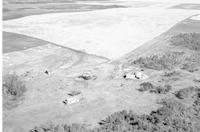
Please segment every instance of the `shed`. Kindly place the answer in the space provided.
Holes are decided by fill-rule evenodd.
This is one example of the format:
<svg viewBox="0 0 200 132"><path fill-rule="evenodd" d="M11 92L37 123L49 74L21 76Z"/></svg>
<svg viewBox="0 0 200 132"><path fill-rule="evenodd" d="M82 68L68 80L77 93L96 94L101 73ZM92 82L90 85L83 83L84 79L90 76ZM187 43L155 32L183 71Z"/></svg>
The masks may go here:
<svg viewBox="0 0 200 132"><path fill-rule="evenodd" d="M136 80L134 79L140 80L138 79L143 80L148 78L148 76L147 75L141 72L130 72L126 73L123 77L126 79L133 79Z"/></svg>

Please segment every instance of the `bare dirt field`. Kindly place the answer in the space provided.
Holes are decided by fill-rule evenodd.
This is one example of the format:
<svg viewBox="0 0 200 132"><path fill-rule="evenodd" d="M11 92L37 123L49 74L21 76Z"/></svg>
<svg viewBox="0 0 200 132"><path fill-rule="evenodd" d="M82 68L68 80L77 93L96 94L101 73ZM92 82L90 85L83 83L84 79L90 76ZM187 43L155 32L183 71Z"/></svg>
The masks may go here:
<svg viewBox="0 0 200 132"><path fill-rule="evenodd" d="M4 21L4 31L12 32L21 34L37 38L71 48L78 50L83 50L88 53L106 57L110 59L116 59L136 48L140 46L144 43L151 40L155 37L167 30L175 24L186 18L196 14L200 13L199 10L190 10L174 9L170 9L168 5L158 3L153 5L149 4L149 6L141 7L120 8L116 8L112 9L91 11L86 12L66 13L56 13L37 15L30 16L17 19Z"/></svg>
<svg viewBox="0 0 200 132"><path fill-rule="evenodd" d="M48 44L49 43L41 40L26 36L18 34L6 32L3 32L3 53L7 53L20 50L25 50L29 48L39 46Z"/></svg>
<svg viewBox="0 0 200 132"><path fill-rule="evenodd" d="M3 132L45 132L49 131L62 132L77 132L81 131L86 132L90 132L89 128L98 127L94 130L101 132L131 131L135 132L140 131L169 131L198 132L200 129L199 112L200 64L200 50L199 46L200 42L200 21L192 17L200 12L195 8L187 11L183 9L170 9L169 7L180 4L178 0L174 3L169 0L168 4L152 0L148 2L126 2L120 1L115 3L110 1L102 1L98 4L102 6L95 7L94 4L98 3L87 1L92 6L88 8L88 4L85 8L88 9L94 7L96 11L75 13L45 14L45 12L40 11L42 6L46 10L58 10L65 8L70 9L71 2L62 4L50 3L49 4L41 3L38 12L44 14L5 21L3 27L4 32L3 37L3 76L15 74L19 79L13 79L13 82L20 80L24 83L23 93L18 94L18 92L10 90L6 80L3 80ZM5 15L5 19L19 17L18 14L14 14L14 10L21 10L19 4L12 1L9 5L9 1L3 10L7 13L6 7L17 5L10 13ZM72 92L80 94L80 99L77 103L66 104L66 99L70 98ZM109 5L130 6L134 6L127 8L123 8L99 10ZM30 8L36 8L37 4L33 2L32 4L25 2L22 10L29 10L29 6L34 5ZM80 1L72 6L72 12L77 9L80 9L80 4L85 2ZM36 9L30 9L29 13L23 15L23 16L35 14ZM74 126L70 126L72 123L83 124L85 127ZM148 77L141 80L140 72ZM130 72L134 72L134 76L127 78ZM129 114L121 110L132 110ZM23 85L19 82L11 86ZM68 124L68 127L61 124ZM163 99L164 103L159 103Z"/></svg>
<svg viewBox="0 0 200 132"><path fill-rule="evenodd" d="M42 3L37 2L33 3L29 2L12 2L8 4L4 4L3 9L4 13L3 14L3 20L18 18L31 15L43 14L47 13L64 12L79 12L88 11L105 9L116 8L126 8L126 6L123 6L112 4L107 5L83 4L71 1L68 2L54 2L50 3L46 2L40 2Z"/></svg>

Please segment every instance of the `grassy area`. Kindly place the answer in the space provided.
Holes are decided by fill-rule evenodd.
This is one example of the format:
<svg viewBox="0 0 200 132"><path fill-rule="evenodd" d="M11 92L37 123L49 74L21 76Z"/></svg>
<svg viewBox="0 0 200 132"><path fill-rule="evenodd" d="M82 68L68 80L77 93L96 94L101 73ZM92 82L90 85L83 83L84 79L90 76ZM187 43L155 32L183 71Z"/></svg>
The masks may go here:
<svg viewBox="0 0 200 132"><path fill-rule="evenodd" d="M157 70L162 70L167 69L169 70L173 68L182 62L182 55L185 53L181 52L169 52L171 53L167 53L162 55L153 55L146 57L141 57L138 59L137 59L130 64L134 64L138 65L143 68L147 68Z"/></svg>
<svg viewBox="0 0 200 132"><path fill-rule="evenodd" d="M200 87L196 86L189 87L183 88L171 94L170 98L165 98L157 102L162 106L156 110L152 111L148 114L137 115L132 111L125 110L113 113L103 120L99 121L99 125L95 128L90 129L84 124L60 125L62 124L57 125L57 124L45 126L41 126L33 128L30 132L44 132L48 131L63 132L119 132L200 132ZM130 63L133 65L138 65L143 68L158 70L168 70L170 71L164 72L163 77L172 79L176 78L181 79L181 73L184 69L189 72L193 72L197 71L199 66L200 60L200 54L195 51L199 51L199 47L198 38L196 39L196 34L190 34L184 35L180 34L175 44L173 45L184 47L193 51L191 52L174 52L170 51L162 54L156 54L149 56L145 57L141 57ZM158 94L166 94L172 89L172 85L160 84L162 85L157 85L151 82L142 82L138 91L143 92L147 91L151 93ZM199 83L199 80L193 80L194 82ZM176 72L176 67L181 68Z"/></svg>
<svg viewBox="0 0 200 132"><path fill-rule="evenodd" d="M143 57L139 57L139 58L130 62L131 65L138 65L142 68L146 68L156 70L171 70L176 67L178 67L183 70L185 70L189 72L194 72L200 70L198 69L200 62L200 52L199 54L200 48L200 33L182 33L171 37L171 39L169 41L171 46L168 48L170 49L166 49L165 52L161 54L157 53L147 56Z"/></svg>
<svg viewBox="0 0 200 132"><path fill-rule="evenodd" d="M183 70L185 70L189 72L194 72L199 70L200 62L200 53L198 52L194 53L190 53L178 52L167 52L169 53L162 54L158 54L145 57L141 57L137 59L132 62L131 61L131 65L138 65L142 68L146 68L156 70L171 70L177 67L178 67Z"/></svg>
<svg viewBox="0 0 200 132"><path fill-rule="evenodd" d="M154 111L153 111L149 114L137 115L131 111L124 110L119 112L114 113L106 118L105 120L101 120L98 127L92 129L88 129L86 125L82 124L62 125L52 125L54 124L44 126L36 127L29 131L32 132L48 132L52 131L57 132L171 132L198 132L200 129L200 121L199 117L200 103L200 99L199 97L200 91L196 91L194 99L191 105L187 106L180 102L176 100L166 99L164 99L159 102L162 106L162 107Z"/></svg>
<svg viewBox="0 0 200 132"><path fill-rule="evenodd" d="M172 88L172 86L170 85L166 85L162 86L158 86L153 89L152 88L149 92L151 93L160 94L165 94L169 92Z"/></svg>
<svg viewBox="0 0 200 132"><path fill-rule="evenodd" d="M169 92L172 88L171 85L167 85L161 86L162 85L156 86L153 84L149 82L144 82L140 84L140 88L137 90L141 92L149 91L150 93L161 94L165 94Z"/></svg>
<svg viewBox="0 0 200 132"><path fill-rule="evenodd" d="M180 34L179 34L175 36L173 36L170 40L170 41L172 45L184 47L194 51L200 51L200 33L182 33Z"/></svg>
<svg viewBox="0 0 200 132"><path fill-rule="evenodd" d="M11 75L7 75L3 77L3 87L2 85L3 91L3 108L8 109L13 108L19 105L20 102L22 101L24 94L26 91L27 90L25 85L23 81L21 80L20 80L19 76L18 76L15 74L9 74Z"/></svg>
<svg viewBox="0 0 200 132"><path fill-rule="evenodd" d="M190 55L186 57L185 58L181 66L179 67L183 70L185 70L189 72L195 72L199 70L200 64L200 54L198 51L197 53Z"/></svg>
<svg viewBox="0 0 200 132"><path fill-rule="evenodd" d="M189 110L186 106L174 100L163 100L165 101L161 102L163 106L157 110L156 111L152 111L149 115L135 115L132 111L126 112L128 111L123 111L115 113L105 119L101 125L102 130L110 131L111 130L112 132L116 131L120 131L143 132L163 132L178 131L183 132L196 131L194 126L196 123L196 121L192 121L189 116L191 116L195 118L195 115L190 115Z"/></svg>
<svg viewBox="0 0 200 132"><path fill-rule="evenodd" d="M195 95L196 95L197 91L198 93L200 89L195 87L189 87L181 89L175 93L175 96L180 99L186 99L191 97Z"/></svg>

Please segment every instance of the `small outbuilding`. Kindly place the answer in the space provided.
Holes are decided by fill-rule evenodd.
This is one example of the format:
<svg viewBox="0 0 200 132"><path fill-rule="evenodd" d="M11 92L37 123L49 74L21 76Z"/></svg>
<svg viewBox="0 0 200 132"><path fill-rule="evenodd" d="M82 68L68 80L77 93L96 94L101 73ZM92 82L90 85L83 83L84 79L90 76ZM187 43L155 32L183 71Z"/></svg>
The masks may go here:
<svg viewBox="0 0 200 132"><path fill-rule="evenodd" d="M71 91L67 94L70 96L76 96L82 93L81 92L81 91Z"/></svg>
<svg viewBox="0 0 200 132"><path fill-rule="evenodd" d="M66 99L63 101L61 101L65 104L70 104L68 105L73 104L80 102L82 98L82 96L78 95L76 96L71 96Z"/></svg>
<svg viewBox="0 0 200 132"><path fill-rule="evenodd" d="M140 80L144 80L148 78L149 77L145 74L141 72L129 72L123 75L125 76L122 76L126 79L132 79L137 80L135 79Z"/></svg>

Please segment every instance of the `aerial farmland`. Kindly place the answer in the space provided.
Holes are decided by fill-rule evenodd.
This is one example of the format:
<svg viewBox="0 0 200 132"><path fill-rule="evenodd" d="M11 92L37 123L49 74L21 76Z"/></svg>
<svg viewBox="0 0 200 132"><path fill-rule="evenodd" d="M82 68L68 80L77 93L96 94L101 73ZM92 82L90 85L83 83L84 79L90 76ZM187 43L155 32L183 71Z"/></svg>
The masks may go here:
<svg viewBox="0 0 200 132"><path fill-rule="evenodd" d="M126 132L162 132L166 131L181 132L200 132L200 95L200 1L196 0L114 0L24 0L3 0L3 43L3 53L2 57L3 67L2 93L3 97L3 132Z"/></svg>

